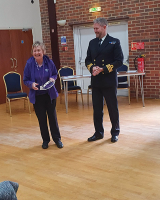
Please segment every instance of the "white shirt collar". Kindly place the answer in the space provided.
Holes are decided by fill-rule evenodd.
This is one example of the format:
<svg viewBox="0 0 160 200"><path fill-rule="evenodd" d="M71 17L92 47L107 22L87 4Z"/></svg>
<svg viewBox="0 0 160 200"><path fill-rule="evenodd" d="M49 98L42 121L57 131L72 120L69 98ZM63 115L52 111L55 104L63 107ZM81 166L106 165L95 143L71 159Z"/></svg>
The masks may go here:
<svg viewBox="0 0 160 200"><path fill-rule="evenodd" d="M102 38L101 45L102 43L105 39L107 35L106 35Z"/></svg>

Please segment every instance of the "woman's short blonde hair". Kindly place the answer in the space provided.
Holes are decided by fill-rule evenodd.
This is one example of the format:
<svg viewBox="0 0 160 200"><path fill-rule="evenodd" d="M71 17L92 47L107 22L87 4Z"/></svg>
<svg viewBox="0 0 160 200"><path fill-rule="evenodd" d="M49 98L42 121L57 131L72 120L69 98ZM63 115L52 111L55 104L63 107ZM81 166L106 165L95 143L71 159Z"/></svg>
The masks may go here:
<svg viewBox="0 0 160 200"><path fill-rule="evenodd" d="M44 43L43 45L43 43L39 41L35 41L32 46L31 54L32 53L33 55L33 49L36 47L40 46L41 47L44 54L46 53L46 48Z"/></svg>

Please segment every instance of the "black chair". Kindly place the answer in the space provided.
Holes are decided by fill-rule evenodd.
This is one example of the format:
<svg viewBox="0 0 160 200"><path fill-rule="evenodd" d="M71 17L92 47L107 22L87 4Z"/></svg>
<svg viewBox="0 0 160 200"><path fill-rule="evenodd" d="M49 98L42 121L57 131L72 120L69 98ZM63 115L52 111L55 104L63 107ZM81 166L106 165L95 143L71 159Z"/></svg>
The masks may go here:
<svg viewBox="0 0 160 200"><path fill-rule="evenodd" d="M127 89L128 91L129 105L130 103L130 88L129 81L127 76L122 76L124 77L118 77L118 88L116 89ZM128 66L125 64L124 64L116 70L118 71L116 72L124 72L128 71Z"/></svg>
<svg viewBox="0 0 160 200"><path fill-rule="evenodd" d="M63 67L58 70L59 77L60 79L61 91L60 98L60 102L62 102L62 93L64 93L64 87L63 82L61 78L63 76L70 76L74 75L74 71L73 68L66 66ZM82 90L80 86L77 86L77 82L75 81L68 81L68 92L71 91L76 91L76 103L77 101L77 91L80 91L81 93L82 103L83 105L83 99Z"/></svg>
<svg viewBox="0 0 160 200"><path fill-rule="evenodd" d="M31 113L30 108L30 104L29 99L27 95L27 93L23 92L21 82L21 75L19 73L13 72L9 72L7 73L3 76L4 84L5 82L6 94L6 112L7 110L7 102L9 105L10 117L12 117L11 110L11 106L10 102L13 100L24 99L24 109L25 107L25 100L27 100L28 101L29 113Z"/></svg>

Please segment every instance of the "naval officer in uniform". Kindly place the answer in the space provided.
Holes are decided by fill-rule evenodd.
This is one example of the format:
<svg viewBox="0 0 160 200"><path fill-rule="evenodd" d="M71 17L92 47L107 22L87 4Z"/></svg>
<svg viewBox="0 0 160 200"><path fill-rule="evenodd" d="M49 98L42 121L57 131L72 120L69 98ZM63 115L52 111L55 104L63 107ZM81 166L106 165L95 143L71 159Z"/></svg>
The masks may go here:
<svg viewBox="0 0 160 200"><path fill-rule="evenodd" d="M90 41L87 52L87 56L85 60L85 64L91 74L92 97L93 107L93 116L94 122L95 132L88 140L89 142L104 138L103 115L103 111L104 99L105 99L107 106L111 123L112 124L111 131L111 142L118 142L118 136L120 131L119 120L119 115L117 97L117 83L118 85L117 76L117 70L123 63L123 54L119 40L110 36L107 32L107 20L104 18L96 18L93 25L95 34L96 34L96 38Z"/></svg>

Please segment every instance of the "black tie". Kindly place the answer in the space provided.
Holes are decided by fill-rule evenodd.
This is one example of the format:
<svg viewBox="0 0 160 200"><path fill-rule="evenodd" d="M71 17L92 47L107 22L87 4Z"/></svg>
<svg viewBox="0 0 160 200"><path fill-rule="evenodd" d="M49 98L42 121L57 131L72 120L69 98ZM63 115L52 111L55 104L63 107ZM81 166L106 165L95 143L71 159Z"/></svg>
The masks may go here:
<svg viewBox="0 0 160 200"><path fill-rule="evenodd" d="M101 44L102 39L99 39L99 40L98 44L100 48Z"/></svg>

